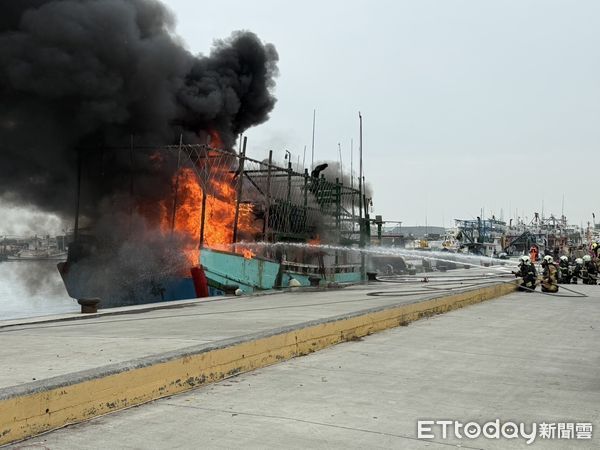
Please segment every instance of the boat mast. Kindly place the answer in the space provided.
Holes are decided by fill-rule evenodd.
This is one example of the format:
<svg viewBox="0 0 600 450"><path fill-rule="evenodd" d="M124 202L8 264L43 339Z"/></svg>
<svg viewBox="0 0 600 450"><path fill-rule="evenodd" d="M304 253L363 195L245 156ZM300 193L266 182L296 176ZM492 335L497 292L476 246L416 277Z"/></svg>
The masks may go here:
<svg viewBox="0 0 600 450"><path fill-rule="evenodd" d="M313 112L312 133L311 155L311 171L314 170L314 159L315 139L315 134L316 114L316 109L314 109Z"/></svg>

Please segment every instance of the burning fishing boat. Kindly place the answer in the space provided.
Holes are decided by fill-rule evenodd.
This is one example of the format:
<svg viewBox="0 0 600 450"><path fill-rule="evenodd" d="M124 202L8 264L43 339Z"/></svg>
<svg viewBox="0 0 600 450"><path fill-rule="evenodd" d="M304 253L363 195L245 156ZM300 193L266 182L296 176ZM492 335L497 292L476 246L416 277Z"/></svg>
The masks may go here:
<svg viewBox="0 0 600 450"><path fill-rule="evenodd" d="M357 252L345 252L337 248L331 251L305 244L318 243L357 247L367 242L364 193L326 175L327 164L320 165L311 172L294 170L291 161L285 168L274 164L272 151L267 160L259 161L246 156L246 139L240 154L221 148L218 135L213 131L210 145L182 145L148 149L129 148L136 159L145 158L163 174L165 166L176 160L165 196L154 202L137 202L133 193L127 214L113 215L119 235L107 233L105 223L95 223L92 229L81 227L76 219L75 242L71 243L68 260L58 267L69 293L74 298L101 298L103 307L191 298L237 292L249 293L289 286L292 279L297 286L360 281L364 272L364 261ZM82 183L98 169L97 162L86 161L81 167ZM111 152L123 152L127 149L112 149ZM95 152L90 159L98 158Z"/></svg>
<svg viewBox="0 0 600 450"><path fill-rule="evenodd" d="M228 37L216 40L207 54L193 54L176 34L174 17L167 7L158 1L75 2L48 1L42 2L8 2L0 32L5 49L0 67L3 97L0 109L0 191L17 204L30 205L63 218L71 218L76 204L74 241L70 243L67 261L59 267L70 295L75 298L100 298L105 306L194 297L235 287L245 291L285 286L291 276L303 284L310 280L354 280L358 261L339 252L317 252L312 249L286 249L269 244L317 240L351 245L363 241L368 225L359 219L367 205L362 192L327 172L279 166L270 158L266 161L253 161L241 150L233 151L242 133L267 121L276 104L275 91L279 55L274 45L262 41L251 31L235 31ZM205 266L204 277L201 271L190 268ZM251 246L259 241L269 245Z"/></svg>

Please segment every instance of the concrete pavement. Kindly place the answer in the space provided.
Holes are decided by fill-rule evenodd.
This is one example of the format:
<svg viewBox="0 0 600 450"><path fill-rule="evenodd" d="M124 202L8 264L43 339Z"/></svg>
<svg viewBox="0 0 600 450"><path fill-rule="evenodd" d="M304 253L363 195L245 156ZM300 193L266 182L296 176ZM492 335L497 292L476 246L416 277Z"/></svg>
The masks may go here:
<svg viewBox="0 0 600 450"><path fill-rule="evenodd" d="M3 344L0 348L0 360L10 362L0 373L0 388L15 386L80 371L159 354L200 344L206 344L328 317L354 313L367 309L415 302L444 295L444 288L457 290L490 283L490 279L468 279L456 285L451 279L458 276L475 277L491 272L482 269L451 271L446 283L421 283L409 284L383 283L321 291L299 291L258 296L221 298L180 302L178 308L168 304L147 305L107 310L95 316L72 314L19 321L0 322L0 336ZM378 296L366 295L377 291L385 291L390 294Z"/></svg>
<svg viewBox="0 0 600 450"><path fill-rule="evenodd" d="M198 301L181 304L131 310L112 311L84 318L74 315L19 324L9 323L0 324L0 336L5 344L0 349L0 357L8 362L0 377L0 445L59 427L184 391L243 372L249 371L419 319L500 296L514 290L514 284L506 280L479 278L485 271L470 270L444 275L428 283L397 283L390 282L313 292L299 291L256 297Z"/></svg>
<svg viewBox="0 0 600 450"><path fill-rule="evenodd" d="M11 448L85 449L301 448L445 448L449 445L471 448L599 448L600 438L600 286L578 286L572 288L591 295L587 298L566 298L517 293L390 330L273 366L237 376L203 388L102 417L17 444ZM505 440L442 438L438 429L435 439L416 440L417 419L445 419L484 422L496 420L532 423L584 422L593 424L593 439L546 440L539 437L528 447L523 439Z"/></svg>

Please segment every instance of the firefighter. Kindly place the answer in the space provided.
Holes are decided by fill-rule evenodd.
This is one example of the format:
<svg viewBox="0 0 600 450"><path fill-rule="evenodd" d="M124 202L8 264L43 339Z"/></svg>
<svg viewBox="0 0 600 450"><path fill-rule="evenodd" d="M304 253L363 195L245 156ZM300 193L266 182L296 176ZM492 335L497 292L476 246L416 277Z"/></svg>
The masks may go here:
<svg viewBox="0 0 600 450"><path fill-rule="evenodd" d="M597 285L597 281L598 271L596 265L589 254L583 256L582 261L583 259L583 265L582 276L583 284L593 285Z"/></svg>
<svg viewBox="0 0 600 450"><path fill-rule="evenodd" d="M591 248L592 248L592 252L596 260L600 259L600 244L596 241L597 242L593 242Z"/></svg>
<svg viewBox="0 0 600 450"><path fill-rule="evenodd" d="M519 262L519 270L515 272L511 272L517 277L522 278L522 282L520 285L519 290L529 292L535 290L536 285L537 273L535 267L531 262L530 256L521 256Z"/></svg>
<svg viewBox="0 0 600 450"><path fill-rule="evenodd" d="M583 274L583 259L581 258L576 258L575 262L575 266L573 268L571 272L571 277L572 275L571 282L573 284L577 284L579 278L582 278Z"/></svg>
<svg viewBox="0 0 600 450"><path fill-rule="evenodd" d="M594 262L596 265L597 272L600 271L600 244L597 240L592 244L591 248Z"/></svg>
<svg viewBox="0 0 600 450"><path fill-rule="evenodd" d="M535 263L538 259L538 250L537 246L533 245L532 245L529 252L530 262L531 264L531 262Z"/></svg>
<svg viewBox="0 0 600 450"><path fill-rule="evenodd" d="M559 266L559 271L558 280L559 284L569 284L571 281L571 269L570 271L569 261L567 256L564 255L560 257Z"/></svg>
<svg viewBox="0 0 600 450"><path fill-rule="evenodd" d="M542 275L541 288L542 292L548 292L553 293L558 291L557 269L554 263L552 256L547 255L543 258L542 265L543 270Z"/></svg>

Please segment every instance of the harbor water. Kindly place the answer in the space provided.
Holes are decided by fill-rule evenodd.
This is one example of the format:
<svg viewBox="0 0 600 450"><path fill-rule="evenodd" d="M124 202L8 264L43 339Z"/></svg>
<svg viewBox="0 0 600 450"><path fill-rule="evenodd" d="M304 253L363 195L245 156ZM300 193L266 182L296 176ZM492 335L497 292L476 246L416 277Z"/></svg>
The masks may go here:
<svg viewBox="0 0 600 450"><path fill-rule="evenodd" d="M68 296L56 267L56 261L2 261L0 265L0 320L4 320L33 317L80 311L80 306Z"/></svg>

